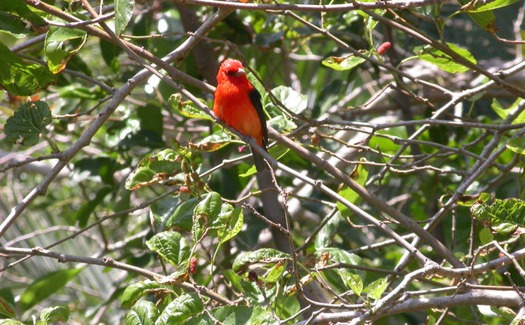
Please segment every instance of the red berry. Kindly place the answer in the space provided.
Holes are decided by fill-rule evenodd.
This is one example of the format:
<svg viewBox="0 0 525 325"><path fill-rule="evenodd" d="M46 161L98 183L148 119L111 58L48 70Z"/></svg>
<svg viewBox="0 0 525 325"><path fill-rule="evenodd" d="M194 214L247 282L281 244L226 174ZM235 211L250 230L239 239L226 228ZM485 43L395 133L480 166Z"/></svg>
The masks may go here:
<svg viewBox="0 0 525 325"><path fill-rule="evenodd" d="M379 45L377 49L377 53L380 55L384 55L390 49L392 45L390 42L385 42L380 45Z"/></svg>
<svg viewBox="0 0 525 325"><path fill-rule="evenodd" d="M191 257L189 265L190 272L191 274L195 274L197 271L197 261L196 257Z"/></svg>

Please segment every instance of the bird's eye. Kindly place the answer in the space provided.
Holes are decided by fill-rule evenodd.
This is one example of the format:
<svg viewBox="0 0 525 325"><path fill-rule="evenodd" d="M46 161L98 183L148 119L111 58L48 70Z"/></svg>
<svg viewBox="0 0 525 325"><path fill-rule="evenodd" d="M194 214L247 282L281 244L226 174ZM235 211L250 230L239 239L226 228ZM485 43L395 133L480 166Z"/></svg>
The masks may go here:
<svg viewBox="0 0 525 325"><path fill-rule="evenodd" d="M228 70L225 72L229 75L235 75L237 72L237 70Z"/></svg>

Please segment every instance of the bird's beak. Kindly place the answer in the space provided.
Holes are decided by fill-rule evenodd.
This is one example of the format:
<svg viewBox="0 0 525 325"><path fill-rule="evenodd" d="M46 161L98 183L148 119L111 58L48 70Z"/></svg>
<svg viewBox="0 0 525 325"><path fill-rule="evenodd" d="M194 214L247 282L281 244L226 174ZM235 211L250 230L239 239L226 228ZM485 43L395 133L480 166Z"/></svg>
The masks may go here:
<svg viewBox="0 0 525 325"><path fill-rule="evenodd" d="M244 69L240 68L239 68L235 74L235 76L240 77L238 76L246 75L246 73Z"/></svg>

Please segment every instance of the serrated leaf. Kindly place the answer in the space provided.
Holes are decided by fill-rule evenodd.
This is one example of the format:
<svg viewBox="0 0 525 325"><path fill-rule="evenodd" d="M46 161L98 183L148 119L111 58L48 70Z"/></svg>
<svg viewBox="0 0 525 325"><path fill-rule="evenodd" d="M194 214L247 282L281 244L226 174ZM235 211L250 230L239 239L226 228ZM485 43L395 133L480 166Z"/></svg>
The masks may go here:
<svg viewBox="0 0 525 325"><path fill-rule="evenodd" d="M83 46L87 39L87 32L82 30L69 28L52 26L49 30L44 45L44 50L50 71L56 74L63 70L72 56L78 52Z"/></svg>
<svg viewBox="0 0 525 325"><path fill-rule="evenodd" d="M82 270L80 267L75 269L68 269L51 272L34 280L33 283L28 286L20 296L19 307L24 311L41 302L60 289L64 287L68 282L76 277Z"/></svg>
<svg viewBox="0 0 525 325"><path fill-rule="evenodd" d="M66 306L56 306L52 307L49 307L42 310L40 314L40 319L45 322L48 323L64 322L65 324L68 320L70 315L70 311L68 307Z"/></svg>
<svg viewBox="0 0 525 325"><path fill-rule="evenodd" d="M220 194L214 192L210 192L198 203L193 212L193 220L192 233L194 242L198 242L204 234L207 228L211 227L215 222L221 212L222 206L222 202Z"/></svg>
<svg viewBox="0 0 525 325"><path fill-rule="evenodd" d="M29 102L22 105L18 108L14 115L9 118L6 122L5 128L5 132L8 141L15 142L21 142L26 145L31 146L38 142L40 134L46 131L46 126L50 124L52 120L52 115L47 103L40 101Z"/></svg>
<svg viewBox="0 0 525 325"><path fill-rule="evenodd" d="M278 100L289 110L297 114L301 114L307 107L307 96L299 93L289 87L284 86L280 86L275 88L271 91L274 96Z"/></svg>
<svg viewBox="0 0 525 325"><path fill-rule="evenodd" d="M160 313L160 312L154 303L150 301L142 300L137 302L126 315L126 325L154 325Z"/></svg>
<svg viewBox="0 0 525 325"><path fill-rule="evenodd" d="M187 261L190 256L190 247L188 243L184 237L178 232L167 231L155 235L151 239L146 242L147 246L154 252L162 256L166 261L175 266L179 266Z"/></svg>
<svg viewBox="0 0 525 325"><path fill-rule="evenodd" d="M414 52L418 57L420 59L426 61L435 65L446 72L453 73L465 72L469 70L469 68L457 63L447 54L429 45L423 46L418 46L414 48ZM451 43L445 43L450 49L469 61L476 64L477 62L473 55L469 51Z"/></svg>
<svg viewBox="0 0 525 325"><path fill-rule="evenodd" d="M55 81L55 76L45 67L38 64L27 64L15 54L9 50L9 48L0 42L0 85L7 90L10 94L20 96L29 96L43 89L49 84Z"/></svg>
<svg viewBox="0 0 525 325"><path fill-rule="evenodd" d="M237 256L232 265L232 270L237 273L244 273L251 265L256 264L267 264L284 263L290 260L291 258L289 254L282 252L269 248L264 248L256 251L250 252L243 252Z"/></svg>
<svg viewBox="0 0 525 325"><path fill-rule="evenodd" d="M371 298L375 300L379 300L383 294L387 287L388 283L388 282L386 278L381 278L369 284L369 285L362 291L367 293L369 298Z"/></svg>
<svg viewBox="0 0 525 325"><path fill-rule="evenodd" d="M491 228L501 235L508 235L514 232L519 227L525 227L525 201L515 198L510 198L508 199L494 199L489 202L478 202L472 205L471 209L471 213L474 219L490 224Z"/></svg>
<svg viewBox="0 0 525 325"><path fill-rule="evenodd" d="M485 227L480 230L479 235L481 245L484 245L489 243L493 241L494 237L491 230L490 229Z"/></svg>
<svg viewBox="0 0 525 325"><path fill-rule="evenodd" d="M174 299L171 303L167 305L160 315L155 323L157 325L183 324L189 317L199 314L204 308L202 301L196 293L189 294L184 294Z"/></svg>
<svg viewBox="0 0 525 325"><path fill-rule="evenodd" d="M366 61L364 58L351 55L346 57L339 57L331 56L323 60L322 63L323 65L328 67L337 71L343 71L352 69Z"/></svg>
<svg viewBox="0 0 525 325"><path fill-rule="evenodd" d="M127 178L125 185L126 189L130 190L134 190L157 183L166 179L179 173L181 169L181 165L179 157L176 152L170 149L166 149L154 155L148 156L142 159L135 170Z"/></svg>
<svg viewBox="0 0 525 325"><path fill-rule="evenodd" d="M115 0L115 32L118 36L122 33L132 17L135 1L133 0Z"/></svg>
<svg viewBox="0 0 525 325"><path fill-rule="evenodd" d="M221 211L218 217L213 224L213 227L217 229L217 235L220 243L224 243L237 235L241 231L244 222L243 213L241 208L235 208L227 203L223 203L221 207Z"/></svg>
<svg viewBox="0 0 525 325"><path fill-rule="evenodd" d="M146 280L129 285L124 291L120 299L123 308L131 308L140 298L144 296L155 292L155 291L167 293L174 293L172 285L166 284L162 284L156 281Z"/></svg>

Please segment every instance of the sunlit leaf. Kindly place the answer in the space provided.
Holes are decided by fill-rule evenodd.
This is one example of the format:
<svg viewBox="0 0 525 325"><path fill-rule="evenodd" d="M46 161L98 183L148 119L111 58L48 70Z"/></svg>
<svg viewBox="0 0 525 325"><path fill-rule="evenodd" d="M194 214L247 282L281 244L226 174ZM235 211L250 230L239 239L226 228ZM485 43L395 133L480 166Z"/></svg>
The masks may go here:
<svg viewBox="0 0 525 325"><path fill-rule="evenodd" d="M426 61L435 65L446 72L453 73L465 72L469 70L469 68L465 66L454 61L454 59L447 54L429 45L423 46L418 46L414 48L414 52L418 57L420 59ZM450 50L454 51L459 55L471 62L475 64L477 62L473 55L469 51L451 43L446 43Z"/></svg>
<svg viewBox="0 0 525 325"><path fill-rule="evenodd" d="M118 36L122 33L129 22L132 16L134 8L135 0L115 0L115 32Z"/></svg>
<svg viewBox="0 0 525 325"><path fill-rule="evenodd" d="M50 28L45 41L44 49L48 64L49 69L56 74L63 70L72 56L78 52L84 45L87 39L87 34L84 30L52 26Z"/></svg>
<svg viewBox="0 0 525 325"><path fill-rule="evenodd" d="M481 12L490 11L512 5L520 0L491 0L489 1L469 1L468 4L462 7L462 10L466 11L470 13L475 12Z"/></svg>
<svg viewBox="0 0 525 325"><path fill-rule="evenodd" d="M350 177L360 185L363 186L365 185L368 178L368 171L365 164L358 164L354 169L350 175ZM351 203L356 203L360 197L356 192L347 186L343 186L337 193ZM345 205L338 201L337 206L340 212L342 217L348 217L352 215L352 212ZM366 162L366 159L362 158L360 162Z"/></svg>
<svg viewBox="0 0 525 325"><path fill-rule="evenodd" d="M297 114L301 114L307 107L307 96L299 93L292 89L291 87L280 86L275 88L271 91L274 96L289 110Z"/></svg>
<svg viewBox="0 0 525 325"><path fill-rule="evenodd" d="M8 91L12 95L25 96L29 96L43 89L49 84L55 81L55 76L44 66L37 64L32 64L26 63L20 58L9 50L4 44L0 42L0 85Z"/></svg>
<svg viewBox="0 0 525 325"><path fill-rule="evenodd" d="M371 298L375 300L379 300L383 294L387 287L388 283L387 279L385 278L381 278L369 284L363 291L363 292L367 293L369 298Z"/></svg>
<svg viewBox="0 0 525 325"><path fill-rule="evenodd" d="M184 117L191 118L201 119L213 121L212 117L204 112L199 108L194 105L191 101L182 101L182 98L180 94L172 94L169 98L168 102L173 110L180 115Z"/></svg>
<svg viewBox="0 0 525 325"><path fill-rule="evenodd" d="M322 62L323 65L335 70L340 71L349 70L354 68L366 61L364 58L351 55L346 57L338 57L332 56L325 59Z"/></svg>
<svg viewBox="0 0 525 325"><path fill-rule="evenodd" d="M508 199L493 199L488 202L478 202L472 205L470 210L472 215L475 219L491 226L491 228L501 235L508 235L514 232L519 227L525 227L525 201L517 198L510 198Z"/></svg>

